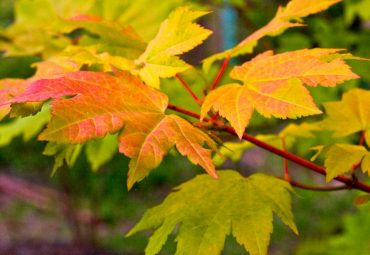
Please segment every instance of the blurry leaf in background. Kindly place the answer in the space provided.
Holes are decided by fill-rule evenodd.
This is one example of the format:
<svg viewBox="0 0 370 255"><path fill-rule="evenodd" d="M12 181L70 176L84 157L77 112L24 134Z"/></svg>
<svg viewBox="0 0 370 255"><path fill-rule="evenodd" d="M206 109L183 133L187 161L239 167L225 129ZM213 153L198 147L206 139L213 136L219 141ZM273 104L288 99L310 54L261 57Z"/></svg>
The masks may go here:
<svg viewBox="0 0 370 255"><path fill-rule="evenodd" d="M370 238L368 234L370 230L370 206L367 202L367 204L360 206L356 213L345 217L343 223L343 229L341 229L339 233L334 233L326 238L320 237L320 239L310 239L301 243L294 254L299 255L340 255L344 254L349 255L364 255L370 253Z"/></svg>
<svg viewBox="0 0 370 255"><path fill-rule="evenodd" d="M52 177L56 172L56 171L66 163L67 167L72 167L76 161L80 153L83 146L84 145L77 144L79 145L69 144L59 144L51 142L49 142L46 146L43 152L44 155L50 156L54 156L55 160L53 168L51 175Z"/></svg>
<svg viewBox="0 0 370 255"><path fill-rule="evenodd" d="M347 24L351 24L357 16L363 20L370 20L370 0L346 0L345 2L344 0L345 10L345 20Z"/></svg>
<svg viewBox="0 0 370 255"><path fill-rule="evenodd" d="M7 123L0 125L0 146L5 146L9 144L14 138L18 136L22 136L25 142L29 140L39 133L49 120L50 118L49 111L49 107L44 106L42 111L33 116L11 120Z"/></svg>
<svg viewBox="0 0 370 255"><path fill-rule="evenodd" d="M321 124L321 128L334 131L333 137L338 137L345 136L361 131L365 131L365 139L367 144L370 145L370 91L361 89L352 89L352 90L344 94L341 101L331 102L324 104L327 116Z"/></svg>
<svg viewBox="0 0 370 255"><path fill-rule="evenodd" d="M324 164L326 169L327 174L326 177L326 181L329 182L334 178L338 176L348 172L353 171L353 167L360 163L364 157L368 157L370 154L365 147L357 145L341 144L334 144L327 150L325 155L326 159ZM362 166L363 170L368 168L366 160L364 166Z"/></svg>
<svg viewBox="0 0 370 255"><path fill-rule="evenodd" d="M100 167L112 159L112 158L118 151L118 143L117 136L115 135L108 135L104 138L99 140L95 140L89 141L86 145L86 155L89 162L93 171L97 171Z"/></svg>

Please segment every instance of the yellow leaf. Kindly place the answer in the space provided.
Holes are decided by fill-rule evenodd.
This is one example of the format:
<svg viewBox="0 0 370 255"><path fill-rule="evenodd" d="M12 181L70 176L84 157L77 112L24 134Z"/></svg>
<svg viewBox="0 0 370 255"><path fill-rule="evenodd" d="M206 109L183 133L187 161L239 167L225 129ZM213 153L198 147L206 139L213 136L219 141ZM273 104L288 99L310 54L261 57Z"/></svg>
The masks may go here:
<svg viewBox="0 0 370 255"><path fill-rule="evenodd" d="M324 164L326 168L327 175L326 176L326 181L329 182L334 178L345 173L352 171L354 166L360 163L362 159L368 151L362 146L345 144L337 144L330 146L326 154L326 158ZM367 164L365 161L365 167Z"/></svg>
<svg viewBox="0 0 370 255"><path fill-rule="evenodd" d="M205 70L209 70L209 68L214 61L226 58L228 56L232 57L253 52L254 47L257 45L259 39L265 36L275 36L280 34L290 27L302 26L301 22L301 18L305 17L312 14L320 12L326 9L332 5L337 3L342 0L323 0L319 1L315 0L291 0L285 8L281 7L280 6L274 18L266 25L249 36L233 48L223 52L215 54L207 58L203 61Z"/></svg>
<svg viewBox="0 0 370 255"><path fill-rule="evenodd" d="M362 171L365 173L369 173L368 174L370 177L370 152L367 152L364 157L361 164Z"/></svg>
<svg viewBox="0 0 370 255"><path fill-rule="evenodd" d="M211 108L212 108L222 116L229 120L231 124L235 129L239 137L241 137L244 130L247 125L248 124L253 112L253 106L250 102L248 95L248 90L242 89L244 88L237 84L230 84L221 87L218 89L211 92L206 98L202 106L201 111L201 115L203 119Z"/></svg>
<svg viewBox="0 0 370 255"><path fill-rule="evenodd" d="M323 121L321 126L325 129L332 130L334 131L334 137L340 137L345 136L361 131L367 131L365 136L367 144L370 145L370 135L369 137L370 129L370 91L362 89L352 89L343 95L342 101L337 102L333 102L325 103L324 106L328 117Z"/></svg>
<svg viewBox="0 0 370 255"><path fill-rule="evenodd" d="M138 68L137 72L148 85L157 88L159 87L159 77L171 77L180 72L184 71L190 67L190 66L178 58L177 56L189 51L203 42L212 32L204 28L193 22L196 19L208 13L203 11L194 11L187 7L180 7L171 13L168 18L162 23L159 31L154 39L150 41L144 53L135 61Z"/></svg>

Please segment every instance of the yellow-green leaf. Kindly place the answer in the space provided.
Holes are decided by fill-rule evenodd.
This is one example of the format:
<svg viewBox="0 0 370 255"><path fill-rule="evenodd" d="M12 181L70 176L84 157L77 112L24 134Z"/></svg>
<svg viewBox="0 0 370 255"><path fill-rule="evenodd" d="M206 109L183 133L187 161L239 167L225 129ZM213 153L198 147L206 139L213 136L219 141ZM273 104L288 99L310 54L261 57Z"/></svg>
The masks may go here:
<svg viewBox="0 0 370 255"><path fill-rule="evenodd" d="M137 225L130 231L128 235L147 229L156 229L148 244L146 251L147 255L158 254L170 233L178 226L176 241L177 245L176 254L183 255L183 254L214 255L221 254L226 236L232 234L241 245L252 255L266 255L272 229L273 213L277 214L284 223L297 233L296 228L291 210L290 185L282 180L262 174L255 174L246 178L231 170L219 171L220 178L216 181L205 175L200 175L176 188L176 192L171 193L162 204L147 211Z"/></svg>
<svg viewBox="0 0 370 255"><path fill-rule="evenodd" d="M190 66L180 59L177 56L189 51L203 42L212 32L193 22L196 19L208 13L203 11L194 11L187 7L180 7L171 13L168 18L162 23L159 31L154 39L150 41L145 51L136 61L138 68L138 73L147 84L153 87L159 87L159 77L171 77L180 72L184 71L190 67Z"/></svg>
<svg viewBox="0 0 370 255"><path fill-rule="evenodd" d="M352 171L354 166L360 163L363 157L367 154L367 150L363 146L344 144L336 144L331 146L328 150L326 154L326 158L324 164L326 168L327 175L326 176L326 181L329 182L334 178L345 173Z"/></svg>
<svg viewBox="0 0 370 255"><path fill-rule="evenodd" d="M118 151L118 145L117 136L115 135L108 135L102 139L89 141L86 145L86 153L87 159L89 162L93 171L97 171L100 167L109 161Z"/></svg>
<svg viewBox="0 0 370 255"><path fill-rule="evenodd" d="M350 91L346 92L343 96L341 101L325 103L324 106L328 117L322 122L322 126L324 129L333 130L335 137L340 137L345 136L361 131L365 131L366 133L365 137L368 145L370 145L370 91L362 89L351 89Z"/></svg>
<svg viewBox="0 0 370 255"><path fill-rule="evenodd" d="M361 164L361 168L363 172L368 174L370 177L370 152L367 152L364 157Z"/></svg>
<svg viewBox="0 0 370 255"><path fill-rule="evenodd" d="M61 144L50 142L46 145L46 146L43 152L44 155L50 156L54 156L54 164L53 169L51 175L53 176L59 168L63 166L65 162L68 167L72 167L75 163L77 159L80 154L83 145L77 144L78 145L72 144Z"/></svg>

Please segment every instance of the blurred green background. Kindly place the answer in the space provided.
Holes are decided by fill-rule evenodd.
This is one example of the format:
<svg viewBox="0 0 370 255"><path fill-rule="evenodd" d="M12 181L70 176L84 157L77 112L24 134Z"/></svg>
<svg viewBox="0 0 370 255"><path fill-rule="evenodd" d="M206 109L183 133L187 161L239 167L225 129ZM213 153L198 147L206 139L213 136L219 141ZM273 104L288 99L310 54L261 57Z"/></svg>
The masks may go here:
<svg viewBox="0 0 370 255"><path fill-rule="evenodd" d="M129 238L123 237L143 214L145 210L159 203L176 186L203 171L193 166L185 159L174 154L167 156L159 168L128 192L125 186L128 160L122 155L116 154L111 161L94 173L91 169L85 154L81 154L72 168L63 168L50 178L54 158L41 155L46 144L32 139L25 143L21 136L16 136L9 144L7 138L9 130L0 126L0 211L0 254L143 254L149 234L137 234ZM295 236L280 222L276 220L269 254L278 255L294 254L301 255L362 255L370 254L370 206L353 206L353 200L359 194L355 191L341 191L328 193L297 190L294 196L294 211L300 236ZM258 45L256 53L272 48L279 52L310 47L346 48L355 55L370 58L370 0L347 0L318 15L305 19L307 27L289 30L277 38L266 38ZM215 34L205 44L201 52L198 48L186 55L187 60L194 64L214 52L231 47L255 30L267 23L273 16L279 4L284 4L288 1L259 0L177 1L165 0L157 23L141 22L155 30L159 24L176 5L187 3L206 5L214 12L202 20L202 24L214 30ZM224 167L233 168L246 175L256 171L272 173L278 176L282 176L282 159L256 148L246 152L241 162L235 163L227 161ZM36 71L30 65L41 59L37 53L26 56L0 56L0 78L27 78ZM352 61L351 66L363 79L333 89L315 88L312 92L318 103L340 99L342 92L354 87L370 88L370 64ZM268 120L256 115L249 130L252 133L276 133L290 121ZM331 142L327 134L318 134L318 139L300 139L291 150L307 158L313 154L307 149L313 145ZM14 0L0 0L0 27L5 28L14 22ZM323 178L291 164L293 177L308 183L324 184ZM244 254L244 250L232 238L228 238L223 254ZM177 95L182 88L173 79L162 84L171 96ZM171 239L160 254L174 254L175 242ZM180 104L189 104L186 97L172 99ZM212 80L217 67L205 78L205 82ZM247 56L233 61L237 64L251 58ZM356 141L357 137L350 137L348 141ZM7 123L12 120L6 119L2 123ZM149 10L155 12L156 6ZM152 31L145 31L149 36ZM195 83L195 90L200 90ZM190 73L188 79L193 79Z"/></svg>

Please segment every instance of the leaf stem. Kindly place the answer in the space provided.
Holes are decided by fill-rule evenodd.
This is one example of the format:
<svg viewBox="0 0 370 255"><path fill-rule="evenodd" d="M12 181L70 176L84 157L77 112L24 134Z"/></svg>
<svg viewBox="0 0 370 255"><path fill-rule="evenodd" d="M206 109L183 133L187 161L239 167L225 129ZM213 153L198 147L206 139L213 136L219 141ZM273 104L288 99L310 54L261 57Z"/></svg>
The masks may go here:
<svg viewBox="0 0 370 255"><path fill-rule="evenodd" d="M254 137L246 133L244 133L242 137L243 140L247 140L255 145L273 153L315 172L325 176L326 175L325 168L321 166L315 164L292 153L281 150ZM339 176L334 178L336 180L345 184L348 188L352 188L364 191L365 192L370 193L370 186L357 180L353 180L350 178L343 176ZM198 119L201 118L199 114L181 108L174 105L168 105L168 109L170 109ZM213 122L219 129L232 135L237 137L235 130L231 126L225 125L220 126L217 122ZM203 121L208 121L207 117Z"/></svg>
<svg viewBox="0 0 370 255"><path fill-rule="evenodd" d="M291 181L291 178L289 174L288 160L285 158L283 158L284 174L284 179L289 182ZM285 152L287 151L286 146L285 137L281 137L282 148Z"/></svg>
<svg viewBox="0 0 370 255"><path fill-rule="evenodd" d="M185 88L194 99L197 103L199 105L203 104L202 103L202 99L201 101L199 98L193 91L183 78L178 74L175 75L175 76Z"/></svg>
<svg viewBox="0 0 370 255"><path fill-rule="evenodd" d="M366 132L367 131L362 131L361 134L361 136L359 141L359 145L364 145L365 138Z"/></svg>
<svg viewBox="0 0 370 255"><path fill-rule="evenodd" d="M230 56L227 56L222 64L222 65L216 77L209 90L210 91L214 90L218 84L220 80L228 65L230 58Z"/></svg>

